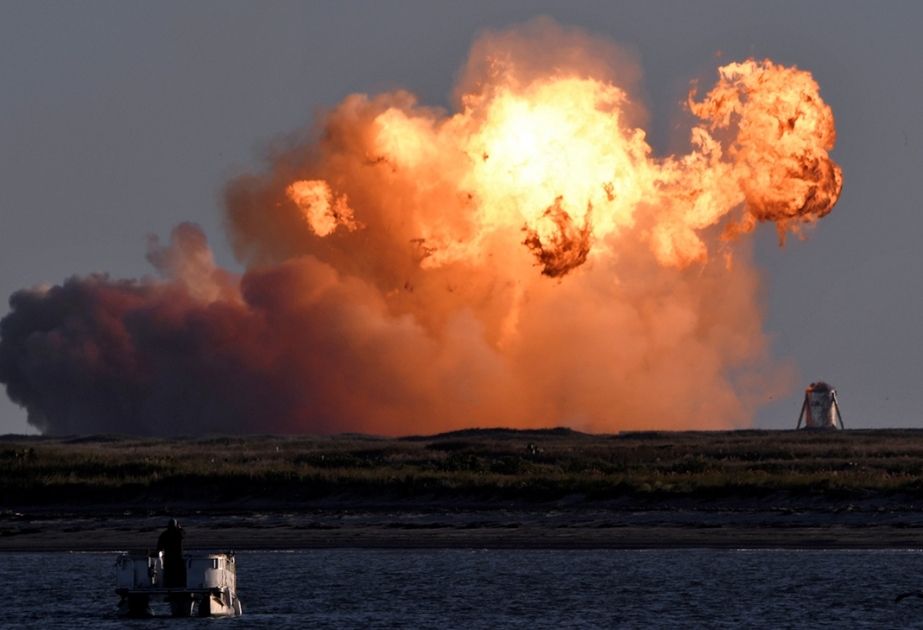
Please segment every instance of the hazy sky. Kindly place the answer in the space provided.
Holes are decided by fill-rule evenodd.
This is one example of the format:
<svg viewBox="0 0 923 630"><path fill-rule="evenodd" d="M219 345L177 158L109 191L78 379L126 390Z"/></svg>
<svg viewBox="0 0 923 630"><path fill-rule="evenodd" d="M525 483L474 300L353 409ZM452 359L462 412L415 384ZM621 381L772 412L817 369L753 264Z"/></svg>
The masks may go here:
<svg viewBox="0 0 923 630"><path fill-rule="evenodd" d="M782 252L772 226L760 226L755 254L766 275L767 329L774 337L774 356L796 361L801 379L791 397L768 405L756 416L755 427L794 428L804 385L822 379L836 386L847 428L923 426L923 337L918 332L923 306L923 254L917 242L923 234L923 5L917 3L783 2L761 3L715 2L349 2L0 2L0 293L98 271L132 279L153 273L144 257L147 234L166 236L175 224L186 220L202 224L220 264L236 269L221 226L221 190L230 176L259 167L272 140L310 124L316 109L337 104L351 92L374 93L399 87L415 92L424 104L447 106L453 81L474 37L483 29L503 29L543 14L635 49L644 72L649 140L657 153L669 150L673 118L692 78L712 81L717 52L723 61L766 58L812 72L836 118L838 142L831 156L843 169L845 183L839 204L803 242L792 238ZM31 432L23 412L4 397L0 403L0 433Z"/></svg>

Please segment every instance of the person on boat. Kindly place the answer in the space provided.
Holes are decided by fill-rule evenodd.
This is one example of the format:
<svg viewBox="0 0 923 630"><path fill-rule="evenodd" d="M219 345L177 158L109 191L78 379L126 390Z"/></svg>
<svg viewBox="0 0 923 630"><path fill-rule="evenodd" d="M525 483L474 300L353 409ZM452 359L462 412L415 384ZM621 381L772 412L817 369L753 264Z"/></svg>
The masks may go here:
<svg viewBox="0 0 923 630"><path fill-rule="evenodd" d="M184 529L178 525L178 521L174 518L169 521L167 529L158 537L157 550L163 553L164 585L167 588L186 588L186 569L183 551L183 543L186 533Z"/></svg>

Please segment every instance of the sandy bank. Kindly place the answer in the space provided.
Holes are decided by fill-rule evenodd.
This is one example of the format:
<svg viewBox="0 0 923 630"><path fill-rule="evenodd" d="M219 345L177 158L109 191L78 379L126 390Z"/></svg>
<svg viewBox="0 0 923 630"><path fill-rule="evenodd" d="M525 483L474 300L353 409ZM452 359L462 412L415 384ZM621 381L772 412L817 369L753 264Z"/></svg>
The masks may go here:
<svg viewBox="0 0 923 630"><path fill-rule="evenodd" d="M918 511L832 510L670 510L624 511L604 509L564 510L497 509L488 511L431 509L396 511L342 509L289 512L258 511L233 514L176 513L188 531L187 548L257 550L333 548L529 548L554 549L737 548L923 548L923 513ZM0 517L0 551L108 551L152 548L168 517L160 513L135 514L129 510L119 514L65 513L56 512L28 513L7 512Z"/></svg>

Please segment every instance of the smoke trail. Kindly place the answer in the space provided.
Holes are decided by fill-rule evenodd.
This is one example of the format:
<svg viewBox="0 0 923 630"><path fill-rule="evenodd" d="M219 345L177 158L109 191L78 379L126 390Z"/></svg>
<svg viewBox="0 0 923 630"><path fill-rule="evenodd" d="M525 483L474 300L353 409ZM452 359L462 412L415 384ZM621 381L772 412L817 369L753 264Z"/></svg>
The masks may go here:
<svg viewBox="0 0 923 630"><path fill-rule="evenodd" d="M543 427L563 424L585 430L724 428L747 425L757 400L790 387L790 366L772 363L762 325L763 297L746 235L759 222L775 222L781 234L829 213L843 184L839 168L826 156L834 141L833 119L809 73L754 60L722 67L717 86L688 108L703 122L691 130L694 149L689 155L653 158L639 126L645 117L631 98L641 74L629 55L609 43L540 19L517 30L483 35L475 44L457 85L455 114L421 106L406 92L350 97L319 120L316 136L273 158L266 172L232 180L225 193L232 245L248 269L240 278L215 267L201 230L179 225L166 248L153 240L147 257L164 278L133 283L96 276L70 279L61 286L18 291L0 325L0 377L11 399L27 408L30 423L49 433L116 431L151 434L261 432L287 433L357 431L385 434L427 433L473 426Z"/></svg>

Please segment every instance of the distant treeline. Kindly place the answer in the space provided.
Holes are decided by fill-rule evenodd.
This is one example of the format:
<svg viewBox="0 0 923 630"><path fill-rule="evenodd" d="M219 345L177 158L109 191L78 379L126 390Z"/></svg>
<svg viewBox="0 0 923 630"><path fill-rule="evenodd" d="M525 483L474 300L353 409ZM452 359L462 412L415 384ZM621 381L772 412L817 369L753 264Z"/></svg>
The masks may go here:
<svg viewBox="0 0 923 630"><path fill-rule="evenodd" d="M208 506L266 501L295 507L322 500L350 499L368 502L433 501L549 501L567 498L587 502L625 498L644 501L688 499L757 499L768 496L846 500L883 496L923 497L923 430L644 432L613 435L589 435L565 429L530 431L474 429L429 437L383 438L362 435L217 437L162 439L115 436L65 437L0 437L0 507L55 505L74 506L130 503L143 508L187 501Z"/></svg>

